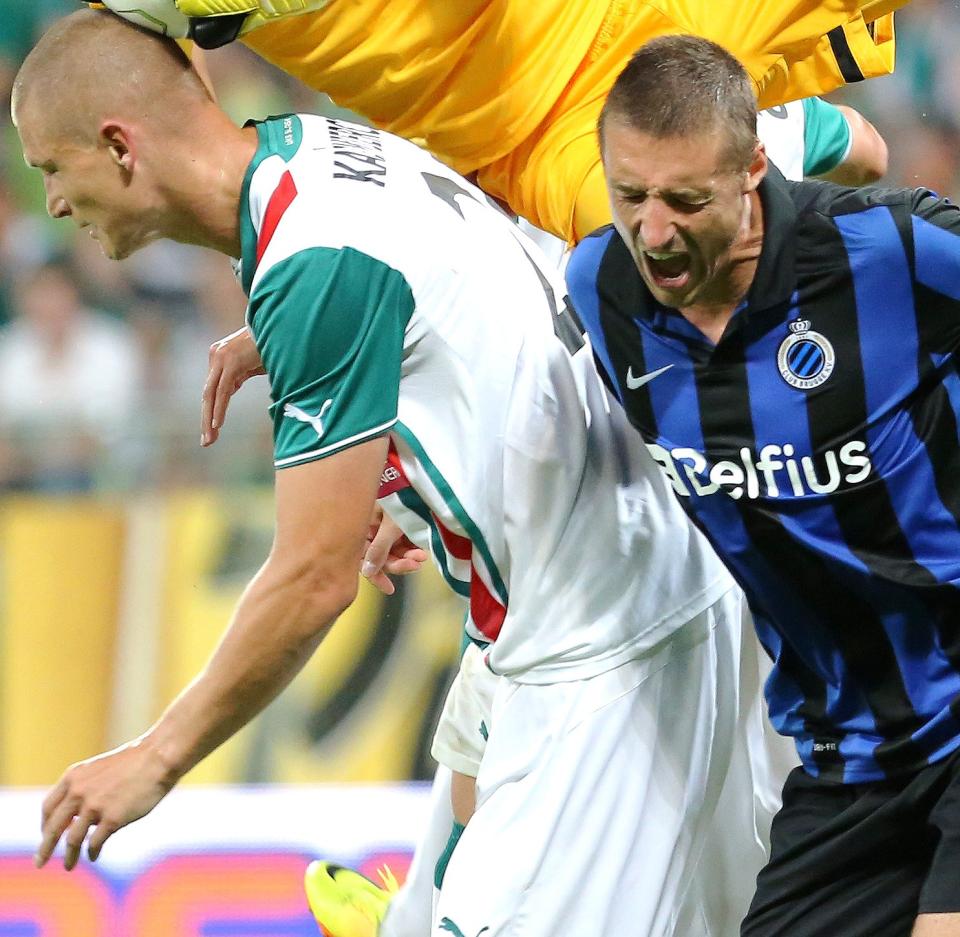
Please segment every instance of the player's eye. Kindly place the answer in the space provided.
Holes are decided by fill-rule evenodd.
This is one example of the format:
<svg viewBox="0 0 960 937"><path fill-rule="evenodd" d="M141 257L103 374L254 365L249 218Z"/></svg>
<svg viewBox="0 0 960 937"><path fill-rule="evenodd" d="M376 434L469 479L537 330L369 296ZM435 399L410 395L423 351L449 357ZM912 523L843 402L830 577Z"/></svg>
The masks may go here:
<svg viewBox="0 0 960 937"><path fill-rule="evenodd" d="M702 209L708 205L711 200L698 197L678 196L671 196L666 199L673 207L680 211L687 213L694 213Z"/></svg>

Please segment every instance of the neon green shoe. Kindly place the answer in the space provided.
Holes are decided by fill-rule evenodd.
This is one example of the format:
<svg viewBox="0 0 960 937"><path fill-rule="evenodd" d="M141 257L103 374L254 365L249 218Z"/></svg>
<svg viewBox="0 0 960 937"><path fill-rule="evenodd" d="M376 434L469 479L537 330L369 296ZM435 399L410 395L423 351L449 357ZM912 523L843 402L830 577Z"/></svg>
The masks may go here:
<svg viewBox="0 0 960 937"><path fill-rule="evenodd" d="M375 937L390 901L398 889L396 880L388 868L377 870L384 887L377 885L358 872L335 864L319 860L311 863L305 873L305 888L310 908L326 937Z"/></svg>

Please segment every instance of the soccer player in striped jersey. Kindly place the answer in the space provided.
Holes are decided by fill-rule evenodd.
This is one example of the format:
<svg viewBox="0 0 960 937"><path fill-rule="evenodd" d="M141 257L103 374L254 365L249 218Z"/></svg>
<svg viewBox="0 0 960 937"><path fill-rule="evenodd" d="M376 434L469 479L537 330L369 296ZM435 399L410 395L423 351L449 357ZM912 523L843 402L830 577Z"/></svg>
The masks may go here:
<svg viewBox="0 0 960 937"><path fill-rule="evenodd" d="M273 549L243 595L211 662L137 741L70 768L44 801L40 866L65 836L67 869L75 866L87 835L93 860L114 831L150 811L183 774L260 710L294 676L356 593L357 565L377 494L402 524L409 515L452 589L469 598L471 635L485 643L484 663L499 676L477 789L477 808L446 872L433 933L507 935L521 919L527 935L723 933L701 918L692 931L678 922L714 807L731 778L729 767L740 733L741 593L697 529L688 522L655 462L602 386L589 350L546 264L506 216L465 180L416 146L377 130L319 117L288 115L238 129L215 104L175 44L89 10L55 23L27 58L14 83L12 110L27 162L43 172L49 214L90 228L108 256L121 258L160 236L199 244L240 258L240 278L249 296L248 317L271 381L275 445L277 519ZM752 855L757 851L753 822L731 831ZM752 871L742 857L721 872L738 880Z"/></svg>
<svg viewBox="0 0 960 937"><path fill-rule="evenodd" d="M614 87L601 119L602 146L615 223L580 244L567 269L568 286L606 376L685 506L743 585L762 641L775 663L766 689L771 719L781 732L794 737L803 765L789 777L772 835L772 854L743 927L743 937L835 935L852 937L960 935L960 648L960 394L955 359L960 337L960 210L927 190L847 189L822 182L787 183L772 169L756 139L752 92L746 76L724 50L700 39L657 40L640 50Z"/></svg>
<svg viewBox="0 0 960 937"><path fill-rule="evenodd" d="M242 41L257 54L382 128L419 142L462 175L475 174L479 186L535 225L572 243L610 220L594 129L603 99L632 52L649 39L665 34L690 33L715 39L745 63L763 108L830 91L847 82L889 73L894 65L893 11L908 0L760 0L748 4L740 0L459 0L445 3L422 0L341 0L280 3L270 0L177 0L178 8L194 16L250 15ZM119 10L132 4L107 2Z"/></svg>

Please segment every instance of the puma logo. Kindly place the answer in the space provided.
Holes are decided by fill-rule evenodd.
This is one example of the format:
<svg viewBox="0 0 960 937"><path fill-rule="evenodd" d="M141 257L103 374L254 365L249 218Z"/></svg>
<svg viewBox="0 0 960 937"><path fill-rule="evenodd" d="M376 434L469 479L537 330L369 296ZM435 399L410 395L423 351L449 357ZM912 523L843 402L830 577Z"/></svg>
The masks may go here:
<svg viewBox="0 0 960 937"><path fill-rule="evenodd" d="M295 405L288 403L284 405L283 411L283 415L294 419L298 421L310 424L321 439L325 431L322 420L325 413L333 403L332 399L328 399L323 404L320 410L316 415L312 415Z"/></svg>

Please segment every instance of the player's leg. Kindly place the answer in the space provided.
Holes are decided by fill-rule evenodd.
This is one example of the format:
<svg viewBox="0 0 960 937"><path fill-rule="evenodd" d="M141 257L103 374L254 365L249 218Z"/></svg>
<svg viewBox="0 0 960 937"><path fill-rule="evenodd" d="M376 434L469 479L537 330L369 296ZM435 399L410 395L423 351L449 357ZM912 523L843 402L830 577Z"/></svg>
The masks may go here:
<svg viewBox="0 0 960 937"><path fill-rule="evenodd" d="M787 775L799 762L793 742L777 734L767 719L761 689L769 669L767 656L763 654L745 604L741 634L738 722L731 761L714 816L709 828L700 862L701 874L697 875L685 901L682 921L707 920L717 934L728 935L736 934L750 904L755 888L755 878L768 859L771 821L780 806L780 793Z"/></svg>
<svg viewBox="0 0 960 937"><path fill-rule="evenodd" d="M951 914L923 914L919 916L911 933L911 937L960 937L960 914L953 913Z"/></svg>
<svg viewBox="0 0 960 937"><path fill-rule="evenodd" d="M783 807L773 820L771 859L757 878L757 890L741 930L742 937L772 937L786 933L794 937L834 937L838 921L844 921L843 937L906 937L911 931L924 874L930 859L930 845L910 833L910 826L882 790L862 791L856 786L820 781L798 768L791 773L783 792Z"/></svg>
<svg viewBox="0 0 960 937"><path fill-rule="evenodd" d="M476 779L485 750L491 718L492 699L501 679L487 667L482 647L470 641L464 649L459 670L449 690L433 741L431 753L438 762L451 770L450 804L452 811L452 821L448 828L447 840L436 861L433 880L432 907L434 918L440 891L449 863L474 812L476 804Z"/></svg>
<svg viewBox="0 0 960 937"><path fill-rule="evenodd" d="M404 886L391 898L357 873L320 862L312 864L306 876L307 897L316 919L331 937L425 937L430 933L438 877L443 872L472 809L476 775L484 747L492 693L498 679L486 668L481 649L471 642L466 648L440 717L431 752L439 763L431 795L430 821L417 848ZM452 804L456 803L459 816L455 816Z"/></svg>
<svg viewBox="0 0 960 937"><path fill-rule="evenodd" d="M771 859L758 877L756 893L741 931L743 937L770 937L787 933L794 937L834 937L837 921L844 921L844 937L904 937L911 934L937 933L932 928L956 927L960 906L960 890L956 886L956 870L960 863L960 753L955 752L943 760L909 775L873 783L850 784L822 781L799 768L792 772L784 788L782 808L773 821Z"/></svg>
<svg viewBox="0 0 960 937"><path fill-rule="evenodd" d="M476 771L471 775L455 771L452 775L450 794L453 816L456 822L464 826L468 823L476 808Z"/></svg>
<svg viewBox="0 0 960 937"><path fill-rule="evenodd" d="M954 755L946 760L952 764L948 781L929 814L929 822L938 831L938 840L919 900L919 913L911 937L960 937L960 889L957 885L957 871L960 866L960 756Z"/></svg>
<svg viewBox="0 0 960 937"><path fill-rule="evenodd" d="M435 867L447 844L454 818L451 809L451 770L443 765L438 765L431 792L429 822L418 844L404 884L391 900L376 937L426 937L430 932L433 912Z"/></svg>
<svg viewBox="0 0 960 937"><path fill-rule="evenodd" d="M423 840L419 843L406 882L391 902L378 932L378 937L426 937L430 932L438 880L441 876L475 805L475 780L484 747L492 695L498 679L485 666L482 649L473 642L465 647L458 672L448 693L432 744L432 754L439 764L431 796L430 824Z"/></svg>
<svg viewBox="0 0 960 937"><path fill-rule="evenodd" d="M722 601L647 657L589 680L543 686L522 685L503 679L494 701L490 734L477 782L479 804L448 866L440 896L434 934L528 937L597 934L681 937L677 924L681 901L694 876L705 833L729 763L736 724L740 598ZM682 937L728 937L716 930L684 931Z"/></svg>

